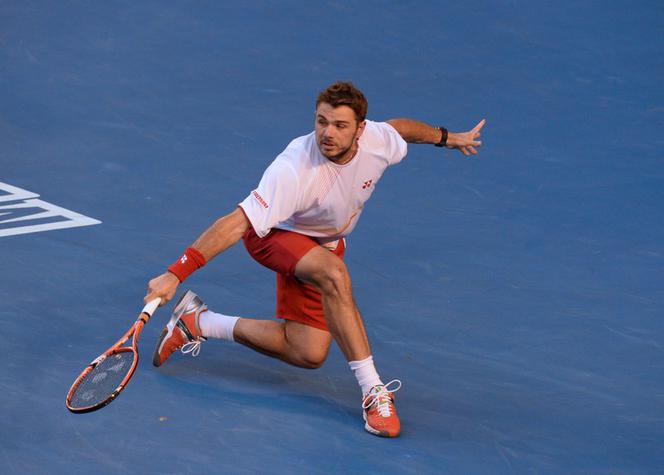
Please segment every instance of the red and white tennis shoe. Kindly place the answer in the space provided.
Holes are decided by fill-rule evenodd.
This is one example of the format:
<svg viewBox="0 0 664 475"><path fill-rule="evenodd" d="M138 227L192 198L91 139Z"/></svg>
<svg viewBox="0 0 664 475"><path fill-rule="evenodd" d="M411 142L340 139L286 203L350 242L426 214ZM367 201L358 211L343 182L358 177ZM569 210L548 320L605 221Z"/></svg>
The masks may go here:
<svg viewBox="0 0 664 475"><path fill-rule="evenodd" d="M200 346L202 342L208 340L201 333L199 322L200 314L208 309L202 301L194 292L187 290L180 298L174 307L172 317L161 333L157 343L153 357L153 365L159 367L177 350L181 349L182 353L190 353L196 357L200 351Z"/></svg>
<svg viewBox="0 0 664 475"><path fill-rule="evenodd" d="M397 437L400 432L400 422L394 404L394 393L401 388L401 381L397 380L393 380L386 384L374 386L364 397L363 402L363 414L365 422L365 430L375 435L383 437Z"/></svg>

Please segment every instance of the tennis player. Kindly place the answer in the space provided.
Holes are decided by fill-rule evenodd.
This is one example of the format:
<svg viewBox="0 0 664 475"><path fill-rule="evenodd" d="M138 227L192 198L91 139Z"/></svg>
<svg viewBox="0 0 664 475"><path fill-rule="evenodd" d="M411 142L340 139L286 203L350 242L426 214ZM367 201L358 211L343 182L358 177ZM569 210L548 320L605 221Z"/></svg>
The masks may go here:
<svg viewBox="0 0 664 475"><path fill-rule="evenodd" d="M368 105L364 95L351 82L336 82L320 93L316 101L315 131L293 140L265 171L259 184L232 212L213 223L166 272L150 281L145 301L160 297L163 305L175 295L177 287L193 272L242 239L250 255L261 264L275 272L277 280L276 315L281 321L244 318L212 312L195 293L187 290L174 307L173 316L161 333L153 358L154 366L160 366L177 350L197 356L203 341L214 338L237 342L262 353L300 367L317 369L325 361L332 339L337 342L361 388L363 413L366 431L379 436L396 437L400 432L400 424L394 405L393 393L401 387L401 381L383 382L376 369L361 315L354 301L349 273L343 259L346 246L345 238L355 227L367 201L387 168L398 163L407 155L407 143L429 144L457 149L466 156L476 155L484 119L471 132L455 133L411 119L394 119L379 123L366 120Z"/></svg>

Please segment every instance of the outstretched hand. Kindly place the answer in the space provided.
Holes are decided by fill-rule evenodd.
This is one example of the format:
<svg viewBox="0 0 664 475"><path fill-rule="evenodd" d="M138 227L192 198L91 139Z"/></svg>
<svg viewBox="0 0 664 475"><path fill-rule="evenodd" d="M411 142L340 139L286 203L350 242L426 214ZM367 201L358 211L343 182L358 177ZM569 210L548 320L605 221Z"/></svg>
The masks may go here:
<svg viewBox="0 0 664 475"><path fill-rule="evenodd" d="M467 132L459 133L455 133L449 132L446 147L452 149L456 148L457 149L467 156L478 154L476 147L480 147L483 143L477 139L481 136L480 131L486 122L486 119L482 119L473 129Z"/></svg>

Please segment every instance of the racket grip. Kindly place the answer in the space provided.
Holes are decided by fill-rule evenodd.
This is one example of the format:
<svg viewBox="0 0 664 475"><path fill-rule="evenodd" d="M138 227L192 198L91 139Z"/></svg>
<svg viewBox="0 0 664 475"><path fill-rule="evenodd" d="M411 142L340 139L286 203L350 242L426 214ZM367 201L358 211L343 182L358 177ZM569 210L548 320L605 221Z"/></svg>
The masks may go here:
<svg viewBox="0 0 664 475"><path fill-rule="evenodd" d="M144 313L148 315L148 317L151 317L156 309L158 307L161 300L160 298L155 298L146 304L141 313Z"/></svg>

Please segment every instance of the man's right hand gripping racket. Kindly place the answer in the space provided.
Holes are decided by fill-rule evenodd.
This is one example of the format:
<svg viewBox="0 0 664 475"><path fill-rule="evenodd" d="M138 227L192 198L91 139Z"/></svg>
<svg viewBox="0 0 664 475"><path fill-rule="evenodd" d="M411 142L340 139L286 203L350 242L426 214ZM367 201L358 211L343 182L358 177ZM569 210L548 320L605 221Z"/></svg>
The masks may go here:
<svg viewBox="0 0 664 475"><path fill-rule="evenodd" d="M160 303L160 298L151 301L144 307L137 320L121 339L89 364L77 378L72 385L66 397L66 405L69 410L75 413L82 413L94 411L107 405L113 401L125 387L133 375L138 363L138 341L143 327L149 320ZM132 340L131 346L123 346L131 337Z"/></svg>

